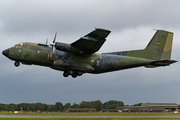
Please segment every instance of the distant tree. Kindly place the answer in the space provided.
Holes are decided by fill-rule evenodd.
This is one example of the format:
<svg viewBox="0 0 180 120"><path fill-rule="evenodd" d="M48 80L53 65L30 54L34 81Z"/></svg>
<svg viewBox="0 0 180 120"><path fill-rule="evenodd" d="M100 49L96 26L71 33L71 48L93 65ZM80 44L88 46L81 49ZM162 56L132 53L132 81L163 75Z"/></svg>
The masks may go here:
<svg viewBox="0 0 180 120"><path fill-rule="evenodd" d="M8 105L8 111L14 111L16 109L16 105L11 103L11 104Z"/></svg>
<svg viewBox="0 0 180 120"><path fill-rule="evenodd" d="M4 104L0 104L0 111L6 110L5 109Z"/></svg>
<svg viewBox="0 0 180 120"><path fill-rule="evenodd" d="M4 104L5 111L8 111L8 105L6 104Z"/></svg>
<svg viewBox="0 0 180 120"><path fill-rule="evenodd" d="M115 109L117 107L124 106L124 103L122 101L110 100L110 101L103 103L103 108L106 109Z"/></svg>
<svg viewBox="0 0 180 120"><path fill-rule="evenodd" d="M71 104L70 103L66 103L63 107L64 107L64 110L71 107Z"/></svg>
<svg viewBox="0 0 180 120"><path fill-rule="evenodd" d="M20 111L21 109L22 106L23 111L31 111L32 109L32 104L28 103L21 103L16 105L16 110Z"/></svg>
<svg viewBox="0 0 180 120"><path fill-rule="evenodd" d="M88 108L93 108L94 102L95 101L92 101L88 102Z"/></svg>
<svg viewBox="0 0 180 120"><path fill-rule="evenodd" d="M79 105L75 103L72 105L71 104L71 108L79 108Z"/></svg>
<svg viewBox="0 0 180 120"><path fill-rule="evenodd" d="M138 103L133 105L131 106L141 106L142 103Z"/></svg>
<svg viewBox="0 0 180 120"><path fill-rule="evenodd" d="M110 105L106 106L106 109L116 109L116 106L114 105Z"/></svg>
<svg viewBox="0 0 180 120"><path fill-rule="evenodd" d="M63 110L63 104L60 102L56 102L55 105L55 110L58 111Z"/></svg>
<svg viewBox="0 0 180 120"><path fill-rule="evenodd" d="M30 104L28 103L23 103L23 110L26 111L30 111Z"/></svg>
<svg viewBox="0 0 180 120"><path fill-rule="evenodd" d="M17 104L17 109L19 112L22 106L22 102L21 104Z"/></svg>
<svg viewBox="0 0 180 120"><path fill-rule="evenodd" d="M123 101L117 101L116 103L116 107L124 106L124 105Z"/></svg>
<svg viewBox="0 0 180 120"><path fill-rule="evenodd" d="M28 103L27 106L27 110L25 111L31 111L31 107L32 109L31 104Z"/></svg>
<svg viewBox="0 0 180 120"><path fill-rule="evenodd" d="M38 111L38 110L43 111L44 109L44 105L43 107L42 103L35 103L35 110Z"/></svg>
<svg viewBox="0 0 180 120"><path fill-rule="evenodd" d="M49 105L45 104L43 104L44 111L48 111L49 107Z"/></svg>
<svg viewBox="0 0 180 120"><path fill-rule="evenodd" d="M54 111L55 111L55 105L50 105L49 109L47 110L51 112Z"/></svg>
<svg viewBox="0 0 180 120"><path fill-rule="evenodd" d="M34 111L32 112L36 111L35 104L36 103L32 103L30 107L30 111Z"/></svg>
<svg viewBox="0 0 180 120"><path fill-rule="evenodd" d="M94 103L93 101L89 102L85 101L82 101L80 104L80 108L92 108Z"/></svg>
<svg viewBox="0 0 180 120"><path fill-rule="evenodd" d="M98 111L102 110L103 106L101 101L99 100L95 101L94 100L93 108L94 108Z"/></svg>
<svg viewBox="0 0 180 120"><path fill-rule="evenodd" d="M12 104L14 103L8 104L1 104L0 102L0 111L20 111L22 106L23 111L32 111L34 112L39 110L42 111L56 111L63 110L67 108L94 108L98 111L103 109L101 108L108 109L115 109L115 108L120 106L124 106L124 103L121 101L117 101L111 100L102 104L103 103L99 100L95 101L83 101L79 104L74 103L72 106L70 103L66 103L63 107L63 104L60 102L56 102L55 105L49 105L42 103L44 104L40 103L28 103ZM137 103L139 104L135 104L135 105L139 105L142 103Z"/></svg>
<svg viewBox="0 0 180 120"><path fill-rule="evenodd" d="M79 108L86 108L87 106L87 102L86 101L82 101L79 106L81 107Z"/></svg>
<svg viewBox="0 0 180 120"><path fill-rule="evenodd" d="M17 105L15 104L13 104L13 107L11 111L16 111L17 109Z"/></svg>

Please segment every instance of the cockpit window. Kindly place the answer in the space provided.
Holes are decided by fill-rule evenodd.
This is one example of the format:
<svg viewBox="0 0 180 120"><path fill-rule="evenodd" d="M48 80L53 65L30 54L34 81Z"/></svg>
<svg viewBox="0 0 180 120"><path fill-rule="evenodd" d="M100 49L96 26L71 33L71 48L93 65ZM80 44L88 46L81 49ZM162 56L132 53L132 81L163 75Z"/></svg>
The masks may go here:
<svg viewBox="0 0 180 120"><path fill-rule="evenodd" d="M18 48L22 48L23 44L22 42L19 43L14 46L14 47Z"/></svg>

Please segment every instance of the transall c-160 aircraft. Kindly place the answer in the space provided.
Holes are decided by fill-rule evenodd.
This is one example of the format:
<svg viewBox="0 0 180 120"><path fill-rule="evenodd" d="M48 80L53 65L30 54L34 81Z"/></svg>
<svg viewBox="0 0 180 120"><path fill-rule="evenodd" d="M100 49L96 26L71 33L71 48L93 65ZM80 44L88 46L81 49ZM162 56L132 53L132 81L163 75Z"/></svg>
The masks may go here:
<svg viewBox="0 0 180 120"><path fill-rule="evenodd" d="M178 61L171 60L171 54L173 38L173 34L174 33L162 30L157 30L155 34L145 49L128 51L111 52L99 54L100 53L96 53L101 47L106 40L106 38L110 33L111 31L103 29L97 28L95 30L74 42L70 44L63 43L59 42L55 42L56 38L57 32L56 33L53 41L50 45L46 44L38 43L34 43L22 42L10 48L3 51L3 55L16 62L14 64L17 68L20 64L20 63L28 65L33 65L31 64L49 67L56 70L64 71L63 76L67 78L70 74L74 79L75 78L84 74L85 73L91 73L96 74L114 71L132 68L144 66L150 68L158 67L163 66L168 66L173 63Z"/></svg>

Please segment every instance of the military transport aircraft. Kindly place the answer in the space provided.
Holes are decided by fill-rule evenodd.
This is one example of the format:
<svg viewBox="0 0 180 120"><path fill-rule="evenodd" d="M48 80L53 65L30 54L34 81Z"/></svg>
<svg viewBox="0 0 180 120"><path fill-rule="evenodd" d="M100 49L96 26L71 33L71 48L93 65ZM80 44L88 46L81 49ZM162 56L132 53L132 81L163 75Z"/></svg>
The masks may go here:
<svg viewBox="0 0 180 120"><path fill-rule="evenodd" d="M171 60L171 54L173 38L173 34L174 33L162 30L157 30L155 34L145 49L128 51L113 52L103 53L102 54L96 53L101 47L106 40L106 38L110 33L111 31L103 29L97 28L95 30L74 42L70 44L63 43L59 42L55 42L57 33L56 33L53 41L50 45L41 43L37 43L21 42L10 48L3 51L3 55L16 62L14 64L17 68L20 64L20 63L28 65L33 65L31 64L49 67L56 70L64 71L63 76L67 78L70 74L74 78L81 75L85 73L93 73L95 74L108 72L126 69L144 66L145 67L152 68L162 66L168 66L173 63L178 61Z"/></svg>

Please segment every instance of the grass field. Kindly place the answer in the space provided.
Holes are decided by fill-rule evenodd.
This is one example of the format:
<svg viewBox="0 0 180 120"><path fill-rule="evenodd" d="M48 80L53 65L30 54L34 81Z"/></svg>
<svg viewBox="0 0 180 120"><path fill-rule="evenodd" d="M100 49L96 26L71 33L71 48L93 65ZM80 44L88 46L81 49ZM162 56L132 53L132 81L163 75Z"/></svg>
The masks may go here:
<svg viewBox="0 0 180 120"><path fill-rule="evenodd" d="M0 118L0 120L180 120L177 118Z"/></svg>
<svg viewBox="0 0 180 120"><path fill-rule="evenodd" d="M61 113L57 112L49 113L10 113L6 112L4 113L0 113L0 115L176 115L180 116L180 113L175 113L177 114L173 113L132 113L134 112L130 113L117 113L119 112L112 113L114 112L110 113ZM0 120L180 120L180 118L0 118Z"/></svg>

